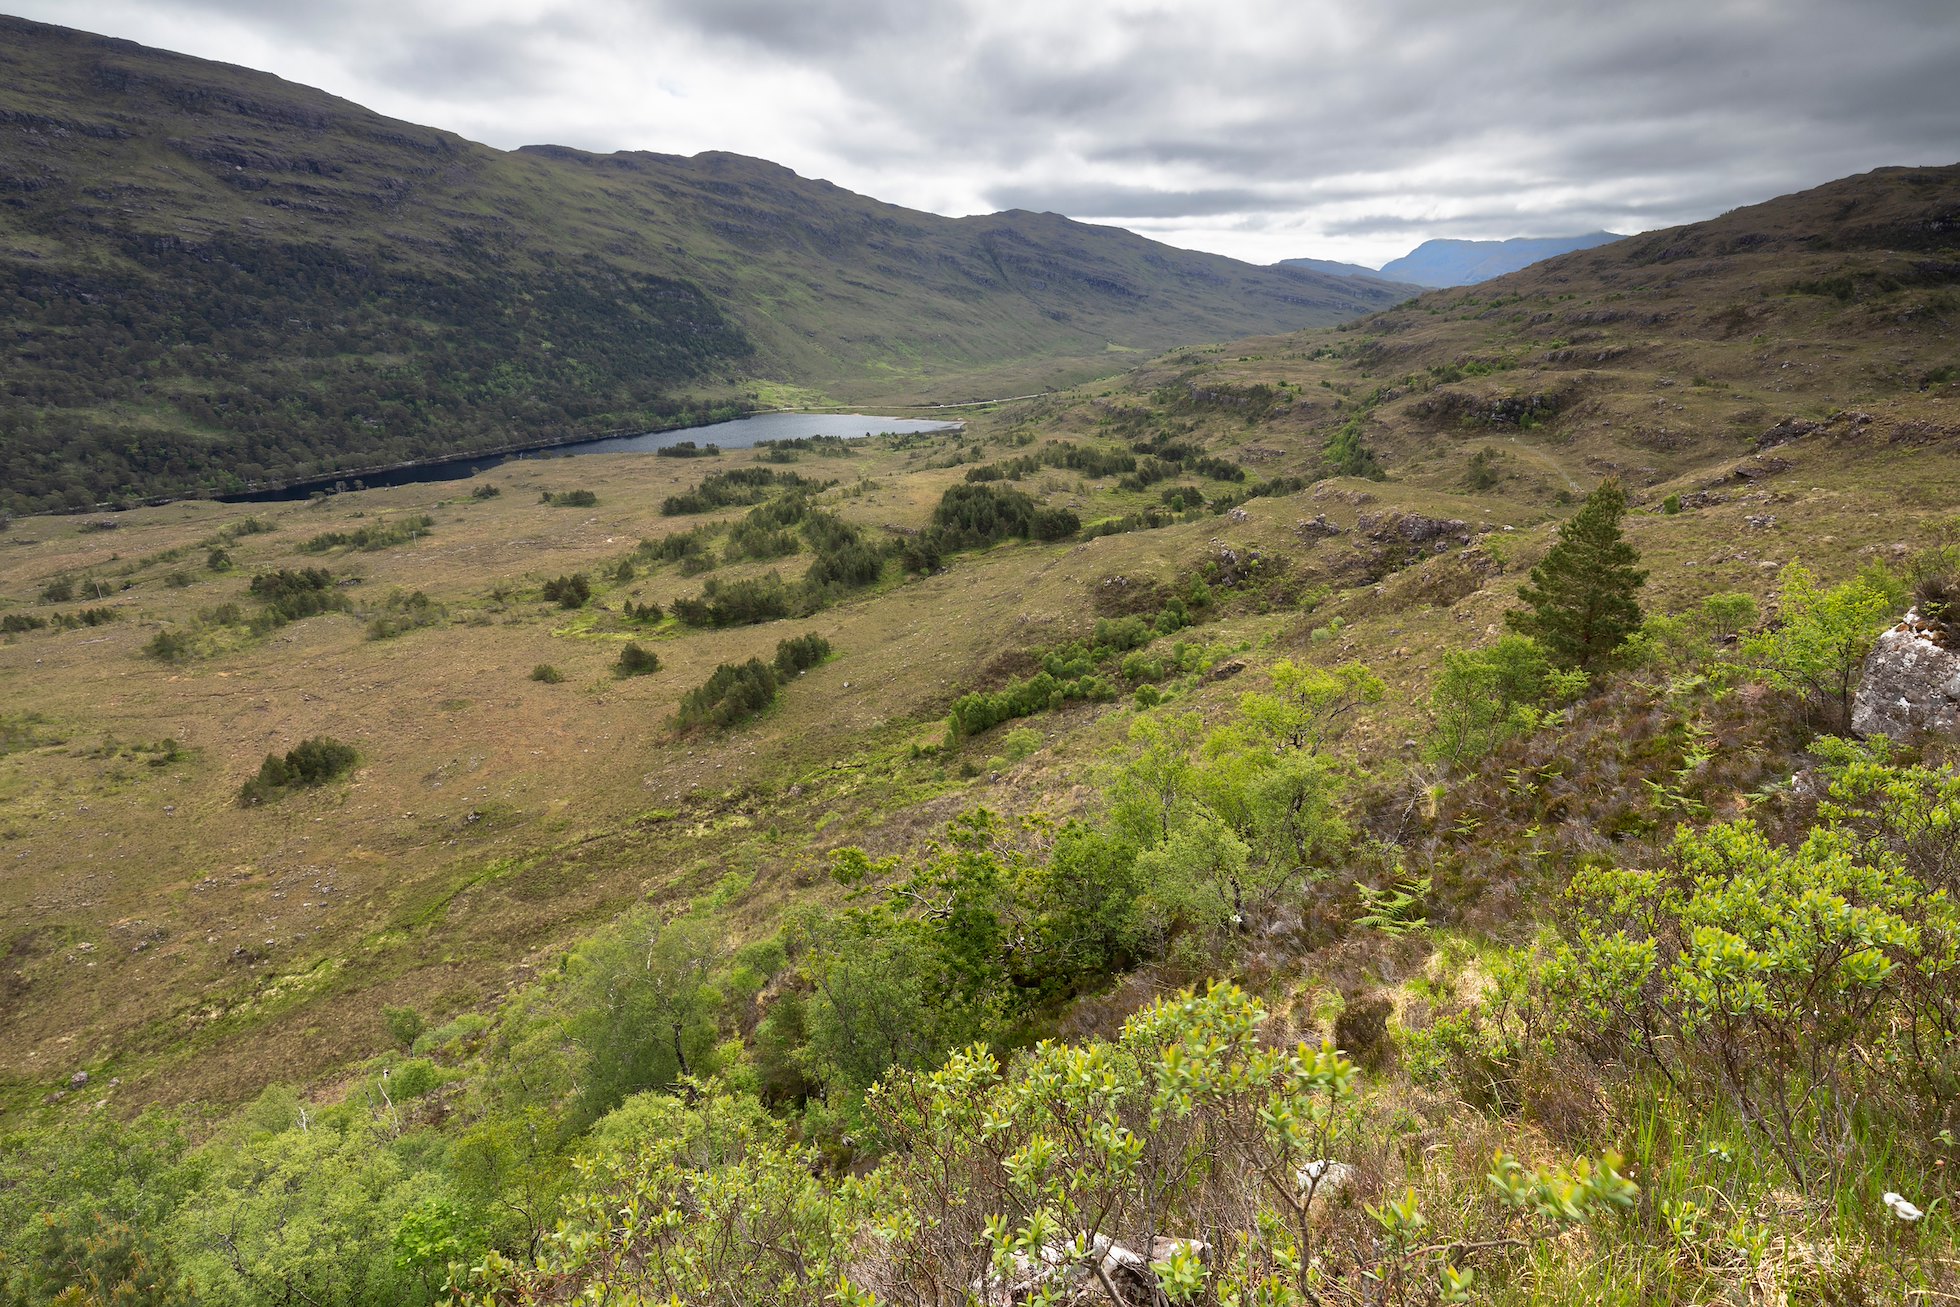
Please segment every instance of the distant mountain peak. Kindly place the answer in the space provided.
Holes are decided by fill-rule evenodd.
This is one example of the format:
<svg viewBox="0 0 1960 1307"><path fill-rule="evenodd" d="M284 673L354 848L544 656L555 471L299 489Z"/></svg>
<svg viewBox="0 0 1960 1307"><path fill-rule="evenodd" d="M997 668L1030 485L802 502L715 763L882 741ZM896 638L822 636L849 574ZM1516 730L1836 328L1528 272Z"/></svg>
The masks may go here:
<svg viewBox="0 0 1960 1307"><path fill-rule="evenodd" d="M1383 265L1377 277L1431 287L1450 287L1477 283L1516 271L1548 258L1625 239L1621 234L1599 231L1580 235L1545 237L1516 237L1503 240L1435 239L1424 242L1409 254Z"/></svg>

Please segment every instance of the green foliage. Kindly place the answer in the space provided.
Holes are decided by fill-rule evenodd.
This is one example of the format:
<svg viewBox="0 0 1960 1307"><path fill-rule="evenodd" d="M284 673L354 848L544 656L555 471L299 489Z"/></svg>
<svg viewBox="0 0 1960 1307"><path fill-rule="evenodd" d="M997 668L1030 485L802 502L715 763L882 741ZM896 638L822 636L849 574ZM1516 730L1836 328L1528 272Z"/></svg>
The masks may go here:
<svg viewBox="0 0 1960 1307"><path fill-rule="evenodd" d="M678 620L692 626L716 628L760 623L790 616L793 596L779 574L772 571L764 576L724 583L718 579L709 580L699 597L677 597L672 601L671 611Z"/></svg>
<svg viewBox="0 0 1960 1307"><path fill-rule="evenodd" d="M688 916L668 922L646 921L613 933L579 951L567 975L581 997L568 1031L578 1050L581 1067L573 1119L581 1125L595 1121L634 1093L668 1088L681 1076L712 1074L716 1067L715 995L709 982L724 949L717 930L701 917Z"/></svg>
<svg viewBox="0 0 1960 1307"><path fill-rule="evenodd" d="M773 668L782 677L786 679L823 662L831 655L832 649L828 640L815 632L786 638L778 642Z"/></svg>
<svg viewBox="0 0 1960 1307"><path fill-rule="evenodd" d="M1558 541L1518 593L1529 609L1506 613L1507 626L1536 640L1554 665L1593 673L1605 667L1621 644L1640 627L1641 613L1634 595L1645 582L1646 572L1634 567L1639 555L1623 538L1619 525L1627 502L1617 481L1607 481L1590 495L1579 513L1560 527Z"/></svg>
<svg viewBox="0 0 1960 1307"><path fill-rule="evenodd" d="M480 502L501 496L501 488L495 484L483 483L473 488L471 492L471 499Z"/></svg>
<svg viewBox="0 0 1960 1307"><path fill-rule="evenodd" d="M1828 787L1817 826L1799 843L1783 846L1747 821L1678 830L1665 865L1653 870L1592 865L1573 875L1555 941L1538 950L1516 953L1499 969L1494 1001L1454 1035L1456 1054L1480 1045L1482 1066L1466 1065L1468 1075L1488 1079L1492 1060L1512 1068L1564 1046L1605 1067L1647 1068L1696 1102L1731 1104L1752 1141L1806 1191L1829 1192L1881 1160L1927 1148L1950 1123L1960 1089L1960 913L1951 832L1960 828L1960 779L1952 771L1891 763L1883 755L1843 741L1822 741ZM1882 1137L1884 1153L1863 1156Z"/></svg>
<svg viewBox="0 0 1960 1307"><path fill-rule="evenodd" d="M268 754L257 775L242 786L238 798L240 806L251 807L274 801L290 789L320 786L352 770L359 763L359 753L352 747L325 735L307 739L283 756Z"/></svg>
<svg viewBox="0 0 1960 1307"><path fill-rule="evenodd" d="M1431 758L1454 767L1471 766L1500 744L1532 728L1538 721L1532 710L1548 699L1569 699L1584 687L1583 673L1554 674L1545 652L1533 639L1511 634L1485 649L1447 651L1430 696L1433 724L1428 750Z"/></svg>
<svg viewBox="0 0 1960 1307"><path fill-rule="evenodd" d="M1377 480L1385 478L1377 457L1362 441L1362 420L1357 418L1342 426L1328 439L1323 448L1322 458L1329 475L1362 477Z"/></svg>
<svg viewBox="0 0 1960 1307"><path fill-rule="evenodd" d="M1474 453L1468 463L1466 484L1473 491L1487 491L1496 487L1503 478L1503 454L1493 446L1486 446Z"/></svg>
<svg viewBox="0 0 1960 1307"><path fill-rule="evenodd" d="M529 680L546 684L559 684L565 680L563 673L553 665L546 663L542 663L535 666L529 676Z"/></svg>
<svg viewBox="0 0 1960 1307"><path fill-rule="evenodd" d="M338 548L372 551L389 548L428 535L435 524L433 517L423 514L397 520L364 526L350 532L332 531L316 535L297 546L302 552L319 553Z"/></svg>
<svg viewBox="0 0 1960 1307"><path fill-rule="evenodd" d="M403 1051L410 1051L427 1026L423 1015L413 1007L405 1006L384 1006L382 1012L384 1024L390 1036Z"/></svg>
<svg viewBox="0 0 1960 1307"><path fill-rule="evenodd" d="M370 620L367 631L368 638L375 640L393 638L413 630L439 625L446 619L447 613L443 606L430 599L424 592L418 590L411 592L394 591L385 602L383 611Z"/></svg>
<svg viewBox="0 0 1960 1307"><path fill-rule="evenodd" d="M742 467L713 473L692 489L664 499L661 510L664 516L673 516L705 513L728 507L759 503L777 489L816 491L824 485L794 473L780 472L770 468Z"/></svg>
<svg viewBox="0 0 1960 1307"><path fill-rule="evenodd" d="M596 494L588 489L576 489L562 492L541 491L540 502L555 507L595 507L598 502Z"/></svg>
<svg viewBox="0 0 1960 1307"><path fill-rule="evenodd" d="M283 569L254 576L249 584L249 593L263 601L266 606L260 624L270 628L325 612L346 610L350 606L345 596L337 591L332 573L322 568Z"/></svg>
<svg viewBox="0 0 1960 1307"><path fill-rule="evenodd" d="M676 721L684 729L706 726L727 729L763 711L773 702L781 680L773 667L753 658L742 664L720 664L704 684L686 693L681 700Z"/></svg>
<svg viewBox="0 0 1960 1307"><path fill-rule="evenodd" d="M634 642L629 642L621 649L614 666L615 676L626 678L651 674L658 671L661 665L658 655Z"/></svg>
<svg viewBox="0 0 1960 1307"><path fill-rule="evenodd" d="M1773 687L1799 695L1827 730L1848 728L1851 709L1865 661L1880 634L1900 610L1904 600L1903 585L1882 567L1873 566L1852 580L1827 590L1819 590L1809 570L1792 562L1781 572L1777 625L1744 641L1741 653Z"/></svg>
<svg viewBox="0 0 1960 1307"><path fill-rule="evenodd" d="M567 610L582 608L591 598L591 583L584 573L568 574L545 581L540 592L545 601L555 603Z"/></svg>
<svg viewBox="0 0 1960 1307"><path fill-rule="evenodd" d="M1026 493L986 484L964 483L947 488L934 511L927 531L935 547L942 550L983 547L1008 538L1059 540L1074 536L1080 529L1080 519L1068 509L1038 507Z"/></svg>

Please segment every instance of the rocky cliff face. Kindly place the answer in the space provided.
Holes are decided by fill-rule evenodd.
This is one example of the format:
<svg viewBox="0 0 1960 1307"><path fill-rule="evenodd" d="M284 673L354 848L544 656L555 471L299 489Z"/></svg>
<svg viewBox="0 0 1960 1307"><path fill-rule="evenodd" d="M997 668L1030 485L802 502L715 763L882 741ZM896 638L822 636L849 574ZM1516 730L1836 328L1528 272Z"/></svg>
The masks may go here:
<svg viewBox="0 0 1960 1307"><path fill-rule="evenodd" d="M1945 629L1922 618L1916 607L1895 627L1882 634L1865 664L1863 679L1853 709L1852 728L1861 735L1882 734L1902 741L1937 736L1960 738L1960 654L1947 647Z"/></svg>

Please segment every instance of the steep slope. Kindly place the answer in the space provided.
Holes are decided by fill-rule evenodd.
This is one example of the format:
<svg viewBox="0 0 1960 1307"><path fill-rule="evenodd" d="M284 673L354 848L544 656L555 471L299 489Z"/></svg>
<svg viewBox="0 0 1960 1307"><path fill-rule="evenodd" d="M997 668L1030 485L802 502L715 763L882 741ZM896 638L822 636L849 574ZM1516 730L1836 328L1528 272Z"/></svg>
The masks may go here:
<svg viewBox="0 0 1960 1307"><path fill-rule="evenodd" d="M1385 279L1402 281L1430 287L1448 287L1473 284L1522 269L1533 263L1565 253L1596 247L1623 239L1619 234L1602 232L1563 237L1519 237L1501 241L1442 239L1426 241L1411 253L1385 264L1377 275Z"/></svg>
<svg viewBox="0 0 1960 1307"><path fill-rule="evenodd" d="M957 220L897 208L740 156L591 155L550 146L500 152L258 73L5 17L0 20L0 293L10 329L0 421L0 508L35 509L271 479L678 420L708 404L741 404L752 381L786 382L843 401L969 399L1105 374L1121 352L1339 320L1393 301L1382 286L1241 264L1046 215L1011 213Z"/></svg>

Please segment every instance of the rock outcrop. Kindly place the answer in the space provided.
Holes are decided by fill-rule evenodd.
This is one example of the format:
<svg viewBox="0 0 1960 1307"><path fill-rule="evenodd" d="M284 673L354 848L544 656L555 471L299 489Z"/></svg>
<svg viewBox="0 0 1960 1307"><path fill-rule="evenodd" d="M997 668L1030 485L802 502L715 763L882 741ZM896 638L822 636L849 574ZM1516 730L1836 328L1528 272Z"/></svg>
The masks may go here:
<svg viewBox="0 0 1960 1307"><path fill-rule="evenodd" d="M1924 619L1914 607L1899 624L1882 634L1866 661L1852 716L1852 729L1861 735L1881 734L1903 741L1935 736L1960 737L1960 653L1949 647L1945 628Z"/></svg>

